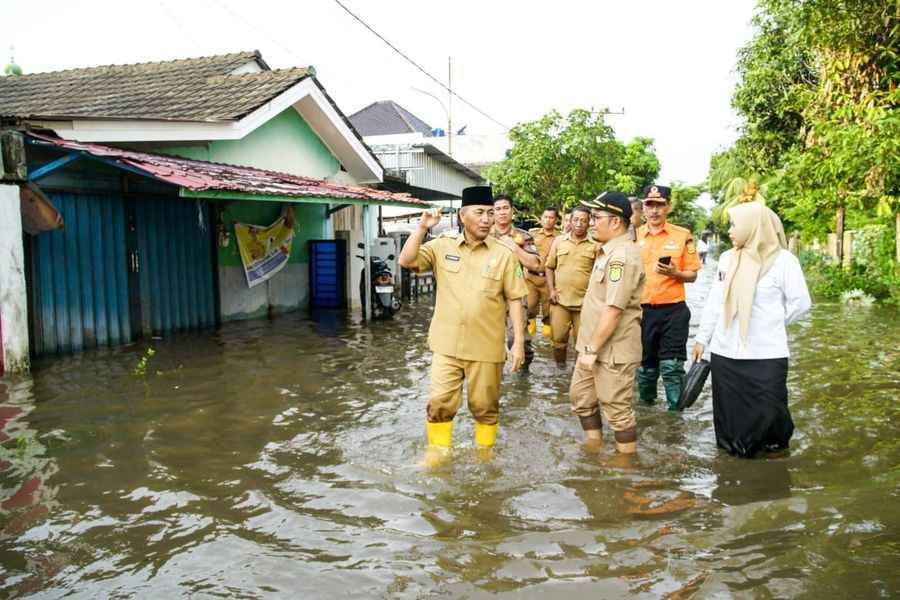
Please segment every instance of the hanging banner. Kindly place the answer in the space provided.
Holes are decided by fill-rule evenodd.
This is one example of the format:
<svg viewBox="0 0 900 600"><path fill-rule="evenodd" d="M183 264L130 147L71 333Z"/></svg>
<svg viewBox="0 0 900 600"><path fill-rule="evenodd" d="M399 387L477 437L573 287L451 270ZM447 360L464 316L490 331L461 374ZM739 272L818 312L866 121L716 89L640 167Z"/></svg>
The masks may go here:
<svg viewBox="0 0 900 600"><path fill-rule="evenodd" d="M259 226L233 221L234 231L249 288L270 278L286 264L290 255L294 233L294 212L292 206L286 206L277 221L266 227Z"/></svg>

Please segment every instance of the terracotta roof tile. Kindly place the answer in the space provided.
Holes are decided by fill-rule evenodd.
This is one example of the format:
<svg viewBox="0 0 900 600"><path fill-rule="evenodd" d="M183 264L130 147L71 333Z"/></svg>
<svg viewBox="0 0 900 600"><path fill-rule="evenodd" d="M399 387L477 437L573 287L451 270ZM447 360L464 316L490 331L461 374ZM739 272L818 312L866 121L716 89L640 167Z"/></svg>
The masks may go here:
<svg viewBox="0 0 900 600"><path fill-rule="evenodd" d="M0 116L24 118L79 117L85 118L209 121L224 121L240 119L308 76L307 69L300 68L270 71L258 52L245 52L217 56L152 63L106 66L0 78ZM264 70L258 73L232 74L236 69L254 61Z"/></svg>

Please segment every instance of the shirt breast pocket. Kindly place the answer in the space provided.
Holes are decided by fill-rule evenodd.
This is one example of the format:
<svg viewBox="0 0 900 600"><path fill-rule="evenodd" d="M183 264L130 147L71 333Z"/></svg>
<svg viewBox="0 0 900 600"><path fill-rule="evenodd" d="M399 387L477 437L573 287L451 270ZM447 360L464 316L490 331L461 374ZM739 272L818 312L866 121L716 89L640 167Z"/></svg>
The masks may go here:
<svg viewBox="0 0 900 600"><path fill-rule="evenodd" d="M589 247L584 249L580 250L578 254L580 261L592 261L592 263L596 256L595 251Z"/></svg>
<svg viewBox="0 0 900 600"><path fill-rule="evenodd" d="M456 261L444 259L440 263L440 268L443 273L451 276L452 277L460 272L460 261Z"/></svg>
<svg viewBox="0 0 900 600"><path fill-rule="evenodd" d="M480 279L480 288L483 293L487 295L496 295L500 293L502 285L500 272L496 270L491 270L489 271L482 272Z"/></svg>

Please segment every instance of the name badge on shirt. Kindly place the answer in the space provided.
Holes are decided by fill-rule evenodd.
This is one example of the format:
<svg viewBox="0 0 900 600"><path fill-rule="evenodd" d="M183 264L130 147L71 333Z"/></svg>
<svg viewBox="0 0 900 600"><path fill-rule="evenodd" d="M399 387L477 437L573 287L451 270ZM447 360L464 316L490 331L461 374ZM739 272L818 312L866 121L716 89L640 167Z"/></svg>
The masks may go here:
<svg viewBox="0 0 900 600"><path fill-rule="evenodd" d="M675 250L679 249L679 245L673 242L670 242L665 245L663 249L668 250Z"/></svg>
<svg viewBox="0 0 900 600"><path fill-rule="evenodd" d="M459 261L460 259L460 257L455 255L449 255L449 254L444 256L446 260L455 261Z"/></svg>

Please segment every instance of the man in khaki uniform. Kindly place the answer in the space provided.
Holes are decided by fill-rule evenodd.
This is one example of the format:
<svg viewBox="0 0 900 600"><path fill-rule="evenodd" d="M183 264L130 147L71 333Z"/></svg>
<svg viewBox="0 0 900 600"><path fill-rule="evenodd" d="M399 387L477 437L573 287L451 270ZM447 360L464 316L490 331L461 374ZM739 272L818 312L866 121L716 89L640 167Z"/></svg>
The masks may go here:
<svg viewBox="0 0 900 600"><path fill-rule="evenodd" d="M490 186L477 186L464 189L459 216L464 232L445 232L434 240L421 244L427 231L441 220L437 209L424 212L417 228L410 236L401 251L399 261L401 266L417 272L433 271L438 292L428 338L433 355L427 413L427 435L430 448L450 449L452 441L453 419L461 406L463 380L467 380L468 406L475 420L475 441L477 446L490 447L495 443L498 427L500 381L506 354L504 321L508 310L512 322L514 335L509 357L512 371L518 370L524 360L525 318L522 300L527 294L523 273L513 249L489 236L494 212Z"/></svg>
<svg viewBox="0 0 900 600"><path fill-rule="evenodd" d="M587 206L579 205L572 210L571 231L557 238L550 251L545 266L546 276L550 293L550 319L554 359L559 367L565 367L570 328L577 334L580 322L580 312L599 246L586 236L590 220L590 210Z"/></svg>
<svg viewBox="0 0 900 600"><path fill-rule="evenodd" d="M529 230L540 256L540 269L536 271L529 270L526 276L526 283L528 287L528 332L533 336L536 331L536 319L538 310L540 306L542 321L542 332L545 337L550 337L551 333L550 320L550 293L545 274L543 270L551 247L554 241L561 233L555 228L558 220L558 210L553 206L544 208L540 219L541 227Z"/></svg>
<svg viewBox="0 0 900 600"><path fill-rule="evenodd" d="M515 253L521 266L529 272L542 269L539 252L530 233L513 225L515 210L511 196L507 194L499 194L494 197L494 222L489 234L512 249ZM533 360L534 352L530 333L526 329L525 342L525 357L523 367L527 370ZM511 344L513 337L512 325L511 321L507 319L507 345ZM527 295L522 300L523 306L527 306Z"/></svg>
<svg viewBox="0 0 900 600"><path fill-rule="evenodd" d="M577 342L579 354L570 387L573 410L580 419L582 427L589 442L598 443L602 439L600 411L614 432L616 449L623 453L635 453L637 444L636 422L632 404L634 375L642 357L640 300L643 291L645 275L639 249L632 241L628 231L631 209L627 196L618 192L605 192L590 203L595 237L602 245L593 270L583 306Z"/></svg>

